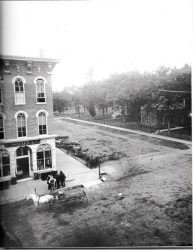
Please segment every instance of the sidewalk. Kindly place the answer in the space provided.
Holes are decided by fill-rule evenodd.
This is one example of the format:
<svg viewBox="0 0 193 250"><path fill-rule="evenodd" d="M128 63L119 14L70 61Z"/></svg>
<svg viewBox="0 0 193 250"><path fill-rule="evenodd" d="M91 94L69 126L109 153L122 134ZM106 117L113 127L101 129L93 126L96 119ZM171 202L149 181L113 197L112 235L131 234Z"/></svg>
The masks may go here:
<svg viewBox="0 0 193 250"><path fill-rule="evenodd" d="M76 160L72 157L68 155L64 152L56 148L56 163L57 169L58 171L62 170L65 174L67 178L66 181L66 187L69 187L82 184L82 185L87 186L91 185L93 182L93 185L100 183L100 181L98 177L98 169L90 169ZM32 180L28 180L20 182L19 182L15 185L10 185L10 188L5 190L1 190L0 193L0 204L2 204L19 200L24 199L29 195L27 194L34 193L36 188L36 194L45 194L50 192L47 186L47 182L40 179L39 180L35 180L31 179Z"/></svg>
<svg viewBox="0 0 193 250"><path fill-rule="evenodd" d="M158 139L171 141L176 142L182 143L187 145L192 146L192 142L190 141L180 139L176 138L169 137L161 135L153 134L141 131L134 130L130 129L123 128L109 125L97 123L96 122L92 122L78 119L67 117L60 117L56 119L61 119L61 118L69 120L72 120L83 123L91 124L103 127L105 127L113 129L137 134L142 135L153 138L157 138Z"/></svg>

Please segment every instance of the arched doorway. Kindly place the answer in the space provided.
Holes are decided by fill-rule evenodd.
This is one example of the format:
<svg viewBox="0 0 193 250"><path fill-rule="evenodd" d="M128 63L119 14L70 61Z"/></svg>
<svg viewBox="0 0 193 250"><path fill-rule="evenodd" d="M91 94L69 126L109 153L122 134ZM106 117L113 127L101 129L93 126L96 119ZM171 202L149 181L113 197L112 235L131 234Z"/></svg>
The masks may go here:
<svg viewBox="0 0 193 250"><path fill-rule="evenodd" d="M18 179L28 178L30 175L31 156L31 149L29 147L25 146L26 147L19 147L16 151L16 175Z"/></svg>

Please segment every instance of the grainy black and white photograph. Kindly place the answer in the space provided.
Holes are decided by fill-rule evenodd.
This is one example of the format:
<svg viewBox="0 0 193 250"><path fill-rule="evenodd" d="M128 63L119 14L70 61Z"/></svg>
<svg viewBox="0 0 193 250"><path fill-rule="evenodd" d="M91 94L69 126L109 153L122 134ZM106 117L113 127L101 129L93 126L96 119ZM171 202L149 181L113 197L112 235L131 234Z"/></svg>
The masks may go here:
<svg viewBox="0 0 193 250"><path fill-rule="evenodd" d="M0 78L0 248L79 248L118 247L135 248L160 247L191 248L192 244L192 122L191 81L193 24L192 19L192 0L66 0L61 1L0 1L1 13Z"/></svg>

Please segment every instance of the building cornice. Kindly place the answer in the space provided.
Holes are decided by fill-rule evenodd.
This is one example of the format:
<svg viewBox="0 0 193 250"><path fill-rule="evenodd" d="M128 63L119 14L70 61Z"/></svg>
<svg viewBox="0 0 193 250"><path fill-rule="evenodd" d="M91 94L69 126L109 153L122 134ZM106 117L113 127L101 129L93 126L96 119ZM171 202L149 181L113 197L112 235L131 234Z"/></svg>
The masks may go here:
<svg viewBox="0 0 193 250"><path fill-rule="evenodd" d="M37 57L27 57L21 56L5 55L0 55L0 60L7 60L20 61L24 61L31 62L29 61L38 62L42 62L55 63L59 63L60 60L55 58L51 58Z"/></svg>
<svg viewBox="0 0 193 250"><path fill-rule="evenodd" d="M44 135L32 137L19 138L15 139L6 139L8 140L4 139L0 140L0 146L5 144L7 143L22 142L28 141L39 140L50 139L55 138L59 135L53 134L51 135Z"/></svg>

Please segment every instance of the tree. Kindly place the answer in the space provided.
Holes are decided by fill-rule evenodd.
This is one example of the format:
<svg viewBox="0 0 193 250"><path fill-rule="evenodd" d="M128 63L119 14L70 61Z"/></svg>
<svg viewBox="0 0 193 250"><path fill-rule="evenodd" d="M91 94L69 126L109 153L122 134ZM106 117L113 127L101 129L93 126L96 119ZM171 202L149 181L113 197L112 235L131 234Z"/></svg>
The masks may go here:
<svg viewBox="0 0 193 250"><path fill-rule="evenodd" d="M91 103L90 102L88 107L89 111L89 114L93 117L95 117L96 113L94 104L92 102Z"/></svg>
<svg viewBox="0 0 193 250"><path fill-rule="evenodd" d="M72 94L69 93L65 90L64 90L60 92L53 92L53 107L54 111L62 112L70 106L72 101Z"/></svg>

